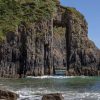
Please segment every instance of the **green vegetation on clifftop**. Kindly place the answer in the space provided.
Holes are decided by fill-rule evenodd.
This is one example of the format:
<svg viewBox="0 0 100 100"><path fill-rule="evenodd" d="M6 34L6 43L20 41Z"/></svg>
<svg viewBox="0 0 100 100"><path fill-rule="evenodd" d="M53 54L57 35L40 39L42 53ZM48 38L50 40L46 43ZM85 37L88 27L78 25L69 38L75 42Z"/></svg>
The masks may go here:
<svg viewBox="0 0 100 100"><path fill-rule="evenodd" d="M79 12L79 11L72 7L68 7L62 6L65 10L66 9L67 12L71 14L74 14L77 18L84 19L84 15Z"/></svg>
<svg viewBox="0 0 100 100"><path fill-rule="evenodd" d="M52 17L54 10L55 12L56 4L57 0L0 0L0 41L2 37L3 40L3 38L8 31L15 31L18 26L20 23L21 22L30 23L35 22L40 20L44 20L50 18L51 18L51 15Z"/></svg>

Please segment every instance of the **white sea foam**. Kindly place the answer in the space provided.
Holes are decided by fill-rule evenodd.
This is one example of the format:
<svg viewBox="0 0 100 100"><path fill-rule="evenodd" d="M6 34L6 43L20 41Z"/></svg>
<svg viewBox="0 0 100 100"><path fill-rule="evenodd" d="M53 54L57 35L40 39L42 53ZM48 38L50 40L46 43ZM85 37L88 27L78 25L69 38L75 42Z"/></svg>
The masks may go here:
<svg viewBox="0 0 100 100"><path fill-rule="evenodd" d="M16 92L20 95L20 98L17 100L23 100L21 99L28 100L41 100L41 99L43 95L43 94L58 93L62 93L64 97L64 100L100 100L100 93L96 93L90 92L80 93L76 91L62 91L64 92L60 91L53 91L53 92L48 90L42 89L44 88L39 88L39 89L32 91L34 90L23 89L19 91Z"/></svg>
<svg viewBox="0 0 100 100"><path fill-rule="evenodd" d="M18 94L19 94L20 98L19 96L18 100L41 100L42 96L45 94L56 93L60 93L64 96L64 100L100 100L100 93L98 92L94 93L96 92L90 92L92 91L88 92L80 93L76 90L76 91L71 90L73 91L66 91L68 90L64 91L60 91L54 90L53 91L48 88L47 88L43 87L45 88L23 88L15 92Z"/></svg>
<svg viewBox="0 0 100 100"><path fill-rule="evenodd" d="M19 94L19 99L17 100L24 100L22 99L27 100L41 100L43 94L47 94L52 92L51 91L43 90L39 90L39 89L32 91L31 89L31 91L23 89L24 90L16 91L17 94Z"/></svg>
<svg viewBox="0 0 100 100"><path fill-rule="evenodd" d="M60 79L70 78L74 78L78 77L85 78L89 76L27 76L27 78L31 78L42 79L49 79L47 78Z"/></svg>
<svg viewBox="0 0 100 100"><path fill-rule="evenodd" d="M64 100L100 100L100 93L91 93L87 92L85 93L68 93L64 94Z"/></svg>

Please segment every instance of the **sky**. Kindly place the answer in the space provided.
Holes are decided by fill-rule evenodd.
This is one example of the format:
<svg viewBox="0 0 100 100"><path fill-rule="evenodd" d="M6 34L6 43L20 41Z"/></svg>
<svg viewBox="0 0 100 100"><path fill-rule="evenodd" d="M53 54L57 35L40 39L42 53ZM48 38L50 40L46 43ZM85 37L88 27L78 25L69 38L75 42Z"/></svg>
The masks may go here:
<svg viewBox="0 0 100 100"><path fill-rule="evenodd" d="M94 41L97 47L100 48L100 0L59 0L61 1L61 5L72 7L76 8L76 9L82 13L85 17L88 23L88 35L90 40Z"/></svg>

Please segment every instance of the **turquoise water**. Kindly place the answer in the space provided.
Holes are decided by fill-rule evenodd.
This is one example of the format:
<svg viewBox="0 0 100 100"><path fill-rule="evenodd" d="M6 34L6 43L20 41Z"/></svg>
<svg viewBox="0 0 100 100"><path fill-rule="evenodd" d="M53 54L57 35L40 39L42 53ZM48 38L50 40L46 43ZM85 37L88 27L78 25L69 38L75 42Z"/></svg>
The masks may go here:
<svg viewBox="0 0 100 100"><path fill-rule="evenodd" d="M3 87L13 91L19 94L20 96L21 97L17 100L23 100L21 99L28 100L41 100L41 99L43 95L43 94L54 93L62 93L64 97L64 100L100 100L100 77L83 77L85 76L76 77L72 76L74 77L53 76L45 76L41 77L28 77L24 79L0 79L0 85Z"/></svg>

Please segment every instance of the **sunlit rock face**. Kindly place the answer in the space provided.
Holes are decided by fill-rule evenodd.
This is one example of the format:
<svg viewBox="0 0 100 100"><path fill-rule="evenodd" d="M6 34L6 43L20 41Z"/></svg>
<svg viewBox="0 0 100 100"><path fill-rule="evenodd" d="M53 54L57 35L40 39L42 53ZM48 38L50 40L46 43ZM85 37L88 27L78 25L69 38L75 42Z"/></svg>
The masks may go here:
<svg viewBox="0 0 100 100"><path fill-rule="evenodd" d="M55 69L58 68L60 69L65 68L66 70L66 75L87 75L91 76L100 74L99 70L100 68L100 52L99 50L91 40L89 40L88 35L88 26L86 21L83 15L74 8L64 7L60 6L58 2L57 5L56 11L53 17L52 18L37 22L31 23L31 25L29 25L23 22L22 21L18 27L17 33L15 32L16 33L9 32L6 36L6 40L0 44L0 76L3 77L24 77L27 75L37 76L46 75L54 75L55 73Z"/></svg>

